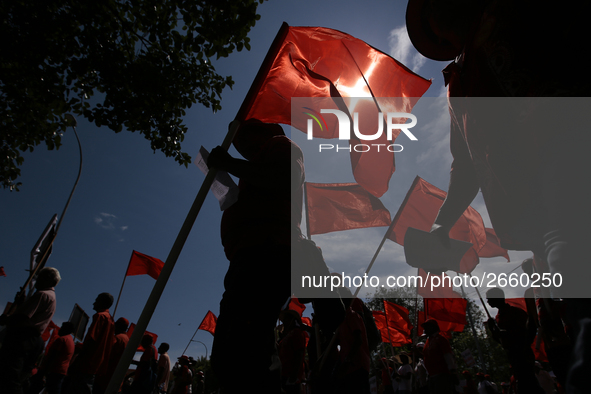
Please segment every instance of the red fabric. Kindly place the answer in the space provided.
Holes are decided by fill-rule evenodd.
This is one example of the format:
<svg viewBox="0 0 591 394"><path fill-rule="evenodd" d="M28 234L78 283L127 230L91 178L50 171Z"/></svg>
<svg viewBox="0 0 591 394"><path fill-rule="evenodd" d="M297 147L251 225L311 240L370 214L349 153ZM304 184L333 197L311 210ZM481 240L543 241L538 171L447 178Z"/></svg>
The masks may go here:
<svg viewBox="0 0 591 394"><path fill-rule="evenodd" d="M152 362L157 360L157 356L158 354L156 348L152 345L148 348L143 350L143 354L140 358L138 366L135 372L134 379L137 380L141 377L143 369L149 367Z"/></svg>
<svg viewBox="0 0 591 394"><path fill-rule="evenodd" d="M295 297L291 297L287 307L288 309L296 311L300 316L301 317L303 312L306 308L305 304L300 303L298 299Z"/></svg>
<svg viewBox="0 0 591 394"><path fill-rule="evenodd" d="M338 338L340 347L339 356L343 363L348 356L351 363L346 371L349 373L362 369L369 372L370 368L370 356L365 325L361 316L350 307L345 313L345 317L338 330ZM354 356L350 356L354 350L352 346L355 335L359 335L361 340L361 344L354 354Z"/></svg>
<svg viewBox="0 0 591 394"><path fill-rule="evenodd" d="M59 330L59 326L57 325L52 321L50 321L46 328L41 336L41 338L45 343L52 335L52 330L57 329Z"/></svg>
<svg viewBox="0 0 591 394"><path fill-rule="evenodd" d="M512 306L517 307L521 309L526 312L527 312L527 306L525 298L506 298L505 301L508 304Z"/></svg>
<svg viewBox="0 0 591 394"><path fill-rule="evenodd" d="M126 274L126 276L138 275L142 275L147 274L153 278L157 279L165 263L158 259L138 252L134 250L132 254Z"/></svg>
<svg viewBox="0 0 591 394"><path fill-rule="evenodd" d="M207 331L214 335L217 322L217 317L210 311L208 311L206 315L200 324L198 328L199 329Z"/></svg>
<svg viewBox="0 0 591 394"><path fill-rule="evenodd" d="M107 364L105 361L109 359L111 347L113 342L114 334L114 322L108 310L98 312L93 315L92 322L86 334L81 352L85 357L81 360L79 355L76 360L82 372L90 375L94 375L100 372L103 366L106 370Z"/></svg>
<svg viewBox="0 0 591 394"><path fill-rule="evenodd" d="M410 321L408 309L389 301L384 300L384 304L385 312L387 320L389 327L394 328L398 331L403 334L409 339L411 338L411 331L413 327Z"/></svg>
<svg viewBox="0 0 591 394"><path fill-rule="evenodd" d="M492 228L485 228L487 242L485 244L478 252L478 257L496 257L501 256L505 258L509 262L510 260L507 249L502 248L500 245L500 241L496 234Z"/></svg>
<svg viewBox="0 0 591 394"><path fill-rule="evenodd" d="M249 96L253 100L246 103L246 108L241 108L239 120L255 118L264 122L289 124L305 132L308 115L297 116L297 110L292 114L291 97L378 97L405 98L379 104L381 112L410 112L417 99L429 88L431 82L415 74L391 57L373 48L362 41L339 31L318 27L289 27L285 25L279 35L281 39L269 54L271 58L258 75ZM387 191L389 181L395 169L392 152L384 149L361 153L351 153L352 168L356 181L368 191L378 197ZM324 117L328 127L321 133L314 134L316 138L336 138L336 117L332 115ZM382 138L371 142L387 144L385 129ZM375 133L375 127L370 133L360 124L360 130L367 134ZM373 110L377 113L376 106L371 99ZM359 109L350 107L351 113ZM312 108L315 112L320 112L320 108Z"/></svg>
<svg viewBox="0 0 591 394"><path fill-rule="evenodd" d="M424 300L429 316L440 321L456 323L466 325L466 316L467 300L463 298L425 298Z"/></svg>
<svg viewBox="0 0 591 394"><path fill-rule="evenodd" d="M6 274L3 266L1 266L0 269L0 276L4 276L4 277L8 276Z"/></svg>
<svg viewBox="0 0 591 394"><path fill-rule="evenodd" d="M532 344L532 349L534 353L536 362L537 361L544 362L548 362L548 359L546 351L545 346L544 340L536 335L536 336ZM537 347L538 340L539 338L539 347Z"/></svg>
<svg viewBox="0 0 591 394"><path fill-rule="evenodd" d="M307 220L309 221L310 235L327 233L335 231L370 227L389 226L391 221L389 212L378 198L369 193L358 184L354 183L306 183L307 203Z"/></svg>
<svg viewBox="0 0 591 394"><path fill-rule="evenodd" d="M153 333L146 330L143 335L148 335L152 337L152 342L154 345L157 341L158 335ZM131 323L128 329L127 334L128 338L131 338L131 336L136 326L136 324L135 323ZM137 349L136 352L145 351L144 347L140 344Z"/></svg>
<svg viewBox="0 0 591 394"><path fill-rule="evenodd" d="M44 357L43 362L46 374L53 373L66 375L74 352L75 346L72 336L69 334L62 336L58 336L48 348L47 354Z"/></svg>
<svg viewBox="0 0 591 394"><path fill-rule="evenodd" d="M390 344L395 347L403 346L405 344L412 343L412 340L405 335L394 328L389 327L387 319L385 313L380 311L372 311L372 314L377 327L381 334L382 342Z"/></svg>
<svg viewBox="0 0 591 394"><path fill-rule="evenodd" d="M394 219L394 224L389 239L404 246L404 237L408 228L410 227L429 232L446 197L447 193L417 176L410 188ZM486 231L480 214L473 207L469 207L452 228L449 234L450 238L473 243L473 247L462 257L459 273L470 273L479 262L478 251L484 247L487 241Z"/></svg>
<svg viewBox="0 0 591 394"><path fill-rule="evenodd" d="M312 327L312 320L308 317L302 317L301 319L303 323L304 324L308 326L308 327Z"/></svg>

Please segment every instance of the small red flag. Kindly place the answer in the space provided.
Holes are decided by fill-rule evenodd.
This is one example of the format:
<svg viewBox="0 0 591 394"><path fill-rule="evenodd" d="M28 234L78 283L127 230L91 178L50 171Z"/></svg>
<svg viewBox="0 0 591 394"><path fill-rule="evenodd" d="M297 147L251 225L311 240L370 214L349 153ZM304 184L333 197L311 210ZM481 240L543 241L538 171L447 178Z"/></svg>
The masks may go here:
<svg viewBox="0 0 591 394"><path fill-rule="evenodd" d="M307 205L310 235L327 233L335 231L370 227L389 226L391 222L390 214L379 199L368 192L357 183L306 183Z"/></svg>
<svg viewBox="0 0 591 394"><path fill-rule="evenodd" d="M126 276L141 275L147 274L153 278L157 279L165 263L158 259L138 252L134 250L132 253L126 274Z"/></svg>
<svg viewBox="0 0 591 394"><path fill-rule="evenodd" d="M3 266L1 266L0 269L0 276L4 276L4 277L8 276L6 274Z"/></svg>
<svg viewBox="0 0 591 394"><path fill-rule="evenodd" d="M60 327L57 325L52 321L50 321L50 322L41 336L41 338L45 343L52 335L52 329L54 332L57 328L58 331Z"/></svg>
<svg viewBox="0 0 591 394"><path fill-rule="evenodd" d="M432 82L415 74L393 58L358 39L340 31L318 27L290 27L284 22L237 116L237 120L258 119L263 122L288 124L305 132L308 116L298 117L294 110L294 124L292 124L291 97L307 97L336 98L333 110L337 108L336 102L342 97L399 98L377 104L373 100L369 100L377 116L378 108L384 113L393 112L410 113L413 106L429 87ZM356 182L378 198L387 191L389 181L394 171L394 153L386 149L375 149L368 152L356 152L351 149L351 163ZM313 136L317 138L336 138L336 116L325 116L326 130ZM384 131L380 139L372 140L374 144L389 144ZM369 132L360 125L359 129L365 134L375 134L375 128ZM391 139L395 139L400 130L395 130ZM321 108L308 108L319 114ZM349 113L358 110L350 105Z"/></svg>
<svg viewBox="0 0 591 394"><path fill-rule="evenodd" d="M393 221L394 222L389 238L400 245L404 245L404 237L408 228L410 227L429 232L431 227L446 196L445 192L417 176L410 188ZM478 252L485 244L487 240L483 221L479 213L473 207L469 207L464 213L450 231L450 238L470 242L474 245L463 257L460 264L460 273L470 273L479 262Z"/></svg>
<svg viewBox="0 0 591 394"><path fill-rule="evenodd" d="M385 312L387 319L389 327L393 328L403 334L408 338L411 338L411 331L413 327L410 321L408 309L389 301L384 300L384 304Z"/></svg>
<svg viewBox="0 0 591 394"><path fill-rule="evenodd" d="M215 335L215 330L217 322L217 317L210 311L208 311L206 315L200 324L198 328L198 329L210 332L213 335Z"/></svg>
<svg viewBox="0 0 591 394"><path fill-rule="evenodd" d="M152 342L153 345L155 345L158 337L158 335L153 333L146 330L143 335L148 335L152 337L153 341ZM131 323L126 333L129 338L131 338L131 336L136 326L136 324L135 323ZM142 351L143 352L145 350L141 344L137 348L136 352Z"/></svg>
<svg viewBox="0 0 591 394"><path fill-rule="evenodd" d="M409 343L412 343L412 339L406 336L404 333L400 332L394 328L389 326L388 321L384 312L380 311L372 311L372 314L377 327L381 334L382 342L386 343L390 343L396 347L402 346Z"/></svg>
<svg viewBox="0 0 591 394"><path fill-rule="evenodd" d="M293 310L297 312L300 316L301 317L303 312L306 308L306 306L300 302L299 301L296 297L291 297L287 307L287 309Z"/></svg>

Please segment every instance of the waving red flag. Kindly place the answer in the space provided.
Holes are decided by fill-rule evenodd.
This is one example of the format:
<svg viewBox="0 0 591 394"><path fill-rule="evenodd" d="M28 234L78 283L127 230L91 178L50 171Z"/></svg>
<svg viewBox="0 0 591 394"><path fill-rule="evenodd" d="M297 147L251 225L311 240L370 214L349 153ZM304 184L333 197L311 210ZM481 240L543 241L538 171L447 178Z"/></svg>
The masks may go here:
<svg viewBox="0 0 591 394"><path fill-rule="evenodd" d="M389 327L393 328L406 336L407 338L411 338L411 331L413 327L410 321L409 315L409 311L405 307L401 306L389 301L384 300L385 315L386 315Z"/></svg>
<svg viewBox="0 0 591 394"><path fill-rule="evenodd" d="M423 332L422 331L422 324L428 319L432 319L436 320L440 329L440 333L447 338L451 338L451 332L463 332L465 325L463 324L439 320L429 315L425 318L425 311L419 311L418 319L419 333Z"/></svg>
<svg viewBox="0 0 591 394"><path fill-rule="evenodd" d="M127 271L126 276L141 275L147 274L153 278L157 279L165 263L158 259L138 252L134 250L130 259Z"/></svg>
<svg viewBox="0 0 591 394"><path fill-rule="evenodd" d="M382 342L387 343L391 343L394 347L402 346L405 344L412 343L412 339L394 328L389 326L387 318L385 313L381 311L372 311L372 314L377 327L381 334Z"/></svg>
<svg viewBox="0 0 591 394"><path fill-rule="evenodd" d="M419 267L417 275L421 277L421 281L417 281L417 286L418 294L425 298L456 298L461 296L453 290L453 285L450 278L447 274L443 273L437 275L429 273Z"/></svg>
<svg viewBox="0 0 591 394"><path fill-rule="evenodd" d="M144 336L148 335L153 338L152 339L152 344L155 345L158 337L158 335L153 333L146 330L145 332L144 330ZM129 338L131 338L131 336L136 326L136 324L135 323L131 323L126 333ZM146 349L140 344L137 349L136 351L138 352L142 352Z"/></svg>
<svg viewBox="0 0 591 394"><path fill-rule="evenodd" d="M431 227L446 196L445 192L417 176L410 188L393 221L394 222L389 238L400 245L404 245L404 237L408 228L412 227L424 231L430 231ZM464 213L450 231L450 238L470 242L474 245L464 256L460 264L460 273L470 273L479 262L478 252L486 243L487 239L483 221L479 213L473 207L469 207Z"/></svg>
<svg viewBox="0 0 591 394"><path fill-rule="evenodd" d="M297 312L300 316L301 317L303 312L306 308L306 306L299 301L296 297L291 297L287 307L287 309L293 310Z"/></svg>
<svg viewBox="0 0 591 394"><path fill-rule="evenodd" d="M345 103L341 98L355 97L398 98L379 102L372 100L375 114L393 112L410 113L413 106L429 87L431 82L415 74L393 58L358 39L340 31L319 27L290 27L284 22L236 118L240 120L255 118L264 122L289 124L302 131L306 131L308 115L296 117L304 108L292 113L291 102L292 97L323 98L335 97L332 109L344 109L352 113L357 110L351 102ZM387 191L389 181L394 170L393 152L383 149L379 153L375 150L368 152L351 152L353 174L357 182L374 195L379 197ZM326 116L326 130L315 134L315 138L336 138L336 116ZM371 142L387 144L386 133L382 133L382 138ZM374 134L376 130L367 131L360 125L359 129L368 135ZM308 108L307 112L320 113L320 108ZM295 120L292 125L292 115L296 115Z"/></svg>
<svg viewBox="0 0 591 394"><path fill-rule="evenodd" d="M358 184L354 183L306 183L307 212L309 223L310 235L327 233L335 231L370 227L389 226L391 222L390 213L378 198L369 193Z"/></svg>
<svg viewBox="0 0 591 394"><path fill-rule="evenodd" d="M198 328L200 330L208 331L209 332L213 335L215 334L215 330L217 322L217 317L210 311L208 311L206 315L200 324Z"/></svg>
<svg viewBox="0 0 591 394"><path fill-rule="evenodd" d="M458 296L455 298L425 298L424 300L426 309L430 317L442 321L461 324L462 325L466 325L466 316L467 300Z"/></svg>

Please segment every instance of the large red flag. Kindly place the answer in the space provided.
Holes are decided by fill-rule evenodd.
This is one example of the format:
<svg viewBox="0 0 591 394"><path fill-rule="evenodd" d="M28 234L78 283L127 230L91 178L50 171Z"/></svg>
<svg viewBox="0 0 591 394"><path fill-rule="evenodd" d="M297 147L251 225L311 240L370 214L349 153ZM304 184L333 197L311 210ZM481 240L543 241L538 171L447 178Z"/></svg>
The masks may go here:
<svg viewBox="0 0 591 394"><path fill-rule="evenodd" d="M417 176L410 188L393 221L392 230L388 238L399 244L404 246L404 237L408 228L410 227L429 232L431 227L446 196L445 192ZM487 239L484 224L480 215L474 208L469 207L464 213L450 231L450 238L470 242L474 245L463 257L460 264L460 273L470 273L479 262L478 252L486 243Z"/></svg>
<svg viewBox="0 0 591 394"><path fill-rule="evenodd" d="M429 316L438 320L447 322L458 323L464 325L466 324L466 316L467 300L458 296L455 298L425 298L424 300L426 309Z"/></svg>
<svg viewBox="0 0 591 394"><path fill-rule="evenodd" d="M153 333L146 330L143 336L148 335L153 338L152 339L152 344L155 345L158 337L158 335ZM136 324L135 323L131 323L126 333L129 338L131 338L131 336L136 326ZM137 349L136 352L142 352L146 349L140 344Z"/></svg>
<svg viewBox="0 0 591 394"><path fill-rule="evenodd" d="M382 342L387 343L391 343L392 345L397 347L405 344L412 343L412 339L394 328L389 326L385 313L381 311L372 311L372 314L377 327L381 334Z"/></svg>
<svg viewBox="0 0 591 394"><path fill-rule="evenodd" d="M368 112L366 108L355 108L356 102L341 100L348 97L389 98L381 101L371 100L375 114L393 112L410 113L413 106L429 87L431 82L415 74L393 58L358 39L340 31L318 27L291 27L284 23L236 118L242 120L253 118L269 123L289 124L302 131L306 130L309 116L302 113L320 114L320 108L302 108L292 114L291 99L295 97L314 98L335 98L332 108L321 108L347 110L350 116L353 112ZM376 149L364 153L351 151L352 168L356 181L368 191L379 197L387 191L389 181L394 170L393 152L383 148L380 152ZM336 119L334 115L324 117L326 128L313 135L317 138L336 138ZM373 140L374 144L389 144L384 131L379 139ZM358 129L366 135L375 134L375 130L366 129L360 124ZM392 139L401 131L395 130ZM297 119L292 123L292 115ZM370 119L372 115L361 118Z"/></svg>
<svg viewBox="0 0 591 394"><path fill-rule="evenodd" d="M198 329L210 332L213 335L215 335L215 330L217 322L217 317L210 311L208 311L206 315L200 324L198 328Z"/></svg>
<svg viewBox="0 0 591 394"><path fill-rule="evenodd" d="M411 337L411 331L413 327L410 321L408 309L402 306L396 304L390 301L384 300L384 304L385 312L387 319L389 327L395 328L398 331L402 333L409 338Z"/></svg>
<svg viewBox="0 0 591 394"><path fill-rule="evenodd" d="M390 213L378 198L369 193L358 184L354 183L306 183L307 211L307 220L309 220L310 235L327 233L335 231L370 227L389 226L391 222Z"/></svg>
<svg viewBox="0 0 591 394"><path fill-rule="evenodd" d="M422 324L428 319L432 319L436 320L440 329L440 333L447 338L451 338L451 332L463 332L465 325L463 324L439 320L429 315L425 316L425 311L419 311L418 322L419 329L419 333L423 332Z"/></svg>
<svg viewBox="0 0 591 394"><path fill-rule="evenodd" d="M138 252L134 250L132 253L126 274L126 276L141 275L147 274L153 278L157 279L165 263L158 259Z"/></svg>

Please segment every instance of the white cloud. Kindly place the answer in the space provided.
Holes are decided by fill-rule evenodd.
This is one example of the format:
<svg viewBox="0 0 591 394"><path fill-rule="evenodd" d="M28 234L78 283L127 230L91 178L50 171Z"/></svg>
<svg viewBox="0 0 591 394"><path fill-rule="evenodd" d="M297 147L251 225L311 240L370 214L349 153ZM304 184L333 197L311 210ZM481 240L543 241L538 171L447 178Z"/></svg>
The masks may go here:
<svg viewBox="0 0 591 394"><path fill-rule="evenodd" d="M413 70L416 74L425 63L427 59L418 52L414 47L411 42L407 32L406 26L402 26L391 31L389 38L390 55L412 70Z"/></svg>

